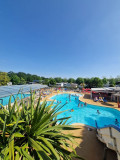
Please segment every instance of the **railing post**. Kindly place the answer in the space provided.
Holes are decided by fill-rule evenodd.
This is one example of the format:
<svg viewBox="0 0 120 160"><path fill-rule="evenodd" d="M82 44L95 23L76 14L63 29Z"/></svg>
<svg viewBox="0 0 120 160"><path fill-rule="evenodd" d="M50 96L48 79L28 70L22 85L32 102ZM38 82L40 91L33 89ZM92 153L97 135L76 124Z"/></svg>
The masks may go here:
<svg viewBox="0 0 120 160"><path fill-rule="evenodd" d="M107 160L107 148L105 144L104 145L104 151L103 160Z"/></svg>
<svg viewBox="0 0 120 160"><path fill-rule="evenodd" d="M96 128L98 128L98 125L96 119L95 122Z"/></svg>

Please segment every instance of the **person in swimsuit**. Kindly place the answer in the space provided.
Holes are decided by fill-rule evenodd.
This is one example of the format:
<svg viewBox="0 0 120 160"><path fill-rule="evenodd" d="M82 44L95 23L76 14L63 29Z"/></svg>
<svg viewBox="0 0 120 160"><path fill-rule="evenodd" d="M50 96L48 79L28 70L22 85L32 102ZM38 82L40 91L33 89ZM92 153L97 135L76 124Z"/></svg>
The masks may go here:
<svg viewBox="0 0 120 160"><path fill-rule="evenodd" d="M118 119L115 119L115 125L119 126L119 122Z"/></svg>
<svg viewBox="0 0 120 160"><path fill-rule="evenodd" d="M99 110L97 110L97 113L100 114Z"/></svg>
<svg viewBox="0 0 120 160"><path fill-rule="evenodd" d="M72 112L75 110L73 109L69 110Z"/></svg>

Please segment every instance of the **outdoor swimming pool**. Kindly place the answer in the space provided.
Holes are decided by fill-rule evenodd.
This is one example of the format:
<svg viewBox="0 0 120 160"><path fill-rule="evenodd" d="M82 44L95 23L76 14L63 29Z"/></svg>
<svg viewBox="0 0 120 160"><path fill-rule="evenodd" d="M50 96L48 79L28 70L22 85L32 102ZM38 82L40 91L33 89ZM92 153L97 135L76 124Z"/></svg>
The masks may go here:
<svg viewBox="0 0 120 160"><path fill-rule="evenodd" d="M55 103L57 103L57 101L61 101L61 103L62 105L66 103L66 100L68 103L60 110L62 111L67 110L67 111L59 115L58 118L65 117L72 117L67 121L70 122L72 123L70 124L76 123L80 123L95 127L96 127L95 123L95 119L97 121L98 127L102 127L106 125L111 125L109 124L115 125L115 119L118 119L119 123L120 121L120 111L111 108L96 106L98 105L93 105L87 104L87 106L85 106L83 102L80 102L80 108L79 106L78 108L79 101L79 97L74 95L71 95L70 101L69 98L69 94L60 94L53 97L51 97L51 99L56 100ZM74 111L72 112L69 110L74 109ZM99 110L100 114L97 113L97 110ZM81 104L83 104L83 108L81 105Z"/></svg>
<svg viewBox="0 0 120 160"><path fill-rule="evenodd" d="M31 94L15 94L14 97L12 95L11 102L12 104L14 102L14 98L16 98L17 97L19 101L21 98L24 98L31 96L29 95ZM4 106L8 105L9 100L10 96L5 97L1 98L0 99L0 104L2 104ZM22 96L22 97L21 97L21 96Z"/></svg>

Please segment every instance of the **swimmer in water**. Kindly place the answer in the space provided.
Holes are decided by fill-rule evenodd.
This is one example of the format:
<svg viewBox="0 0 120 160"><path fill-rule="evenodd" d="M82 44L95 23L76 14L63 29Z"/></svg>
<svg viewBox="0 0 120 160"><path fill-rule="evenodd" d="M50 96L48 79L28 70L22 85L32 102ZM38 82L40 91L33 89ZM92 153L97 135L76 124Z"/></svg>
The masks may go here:
<svg viewBox="0 0 120 160"><path fill-rule="evenodd" d="M97 113L100 114L99 110L97 110Z"/></svg>
<svg viewBox="0 0 120 160"><path fill-rule="evenodd" d="M119 126L119 122L118 119L115 119L115 125Z"/></svg>
<svg viewBox="0 0 120 160"><path fill-rule="evenodd" d="M83 107L83 104L81 104L81 107Z"/></svg>
<svg viewBox="0 0 120 160"><path fill-rule="evenodd" d="M66 102L67 103L68 103L67 99Z"/></svg>
<svg viewBox="0 0 120 160"><path fill-rule="evenodd" d="M75 109L71 109L71 112L75 111L73 110Z"/></svg>
<svg viewBox="0 0 120 160"><path fill-rule="evenodd" d="M84 105L87 106L87 103L85 101Z"/></svg>

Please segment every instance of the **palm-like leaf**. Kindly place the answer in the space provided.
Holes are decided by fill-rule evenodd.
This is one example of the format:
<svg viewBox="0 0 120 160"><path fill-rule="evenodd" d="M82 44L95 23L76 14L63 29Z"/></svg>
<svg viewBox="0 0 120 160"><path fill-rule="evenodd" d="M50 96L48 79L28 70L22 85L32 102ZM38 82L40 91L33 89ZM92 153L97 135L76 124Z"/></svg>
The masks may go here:
<svg viewBox="0 0 120 160"><path fill-rule="evenodd" d="M73 139L78 137L73 136L69 134L64 134L65 129L66 130L73 130L77 129L72 126L67 124L67 120L71 117L62 118L58 119L57 116L61 113L63 113L58 110L60 110L62 106L57 105L53 106L53 101L49 106L45 100L41 105L40 101L40 97L36 105L35 104L35 94L31 94L30 100L27 104L22 100L19 107L17 101L17 97L13 106L11 104L11 97L8 106L8 110L4 109L0 110L0 145L0 158L3 159L8 159L12 160L20 158L27 159L54 160L58 160L62 159L69 160L73 158L71 157L76 157L80 159L83 159L78 156L77 156L75 151L71 145L70 146L70 142L73 142ZM72 149L73 152L69 152L71 151L68 149Z"/></svg>

